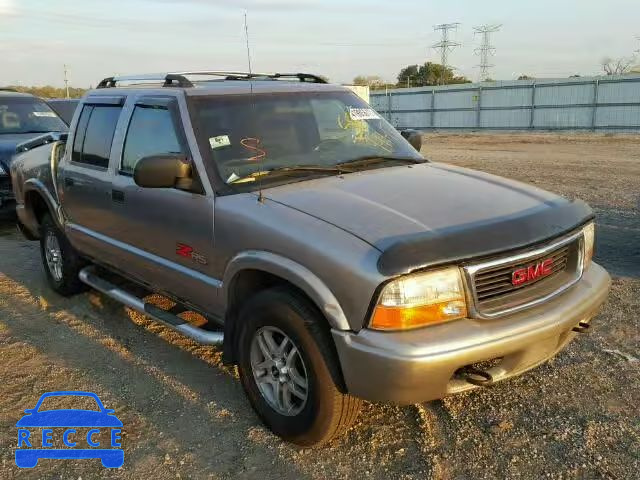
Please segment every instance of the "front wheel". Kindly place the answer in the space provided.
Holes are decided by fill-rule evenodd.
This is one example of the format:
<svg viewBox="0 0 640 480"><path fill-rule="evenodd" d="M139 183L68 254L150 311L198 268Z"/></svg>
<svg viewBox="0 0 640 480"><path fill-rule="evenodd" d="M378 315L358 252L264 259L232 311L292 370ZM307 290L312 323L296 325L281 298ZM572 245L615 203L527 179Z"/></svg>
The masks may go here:
<svg viewBox="0 0 640 480"><path fill-rule="evenodd" d="M58 293L64 296L68 296L78 293L86 288L80 280L78 276L79 272L86 264L71 245L65 235L55 223L50 215L46 214L41 220L40 239L41 254L44 268L50 286Z"/></svg>
<svg viewBox="0 0 640 480"><path fill-rule="evenodd" d="M283 439L304 446L314 446L323 444L346 431L356 419L361 404L360 400L340 391L339 366L329 334L318 311L302 296L279 287L261 292L249 300L239 314L240 329L239 342L239 370L242 384L253 407L266 426Z"/></svg>

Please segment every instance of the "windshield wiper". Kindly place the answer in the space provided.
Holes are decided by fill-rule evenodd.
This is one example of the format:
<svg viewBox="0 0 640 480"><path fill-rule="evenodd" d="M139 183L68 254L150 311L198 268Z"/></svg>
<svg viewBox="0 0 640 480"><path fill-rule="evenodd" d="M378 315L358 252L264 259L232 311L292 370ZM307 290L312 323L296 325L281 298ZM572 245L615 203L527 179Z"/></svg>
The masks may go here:
<svg viewBox="0 0 640 480"><path fill-rule="evenodd" d="M337 165L330 166L314 165L299 165L297 166L289 166L279 167L269 170L268 169L268 173L277 172L293 172L300 171L321 172L325 172L339 174L348 173L352 170L343 168Z"/></svg>
<svg viewBox="0 0 640 480"><path fill-rule="evenodd" d="M407 157L392 156L370 155L359 157L339 163L337 166L352 165L361 163L364 164L374 163L391 162L399 162L407 164L419 164L424 163L427 161L421 158Z"/></svg>
<svg viewBox="0 0 640 480"><path fill-rule="evenodd" d="M310 165L299 165L295 166L287 166L277 167L272 169L254 172L243 177L235 178L227 183L243 183L248 181L252 181L258 177L267 176L280 173L301 172L322 173L335 174L339 175L352 172L352 169L344 168L338 165L334 166Z"/></svg>

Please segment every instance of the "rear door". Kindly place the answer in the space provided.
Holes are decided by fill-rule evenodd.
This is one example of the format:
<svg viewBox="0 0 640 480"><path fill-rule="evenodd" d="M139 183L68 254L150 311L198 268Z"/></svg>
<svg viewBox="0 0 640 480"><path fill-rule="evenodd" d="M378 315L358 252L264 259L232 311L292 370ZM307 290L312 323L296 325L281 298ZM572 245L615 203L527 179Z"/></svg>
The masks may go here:
<svg viewBox="0 0 640 480"><path fill-rule="evenodd" d="M59 169L58 189L66 218L67 233L73 244L83 252L91 253L96 247L100 248L101 242L100 238L108 229L107 223L111 206L109 195L111 188L111 176L109 165L112 144L123 108L124 97L97 97L88 99L84 104L65 155L64 168Z"/></svg>
<svg viewBox="0 0 640 480"><path fill-rule="evenodd" d="M159 291L167 292L203 309L208 309L214 302L220 282L211 277L213 248L213 195L206 195L198 180L192 190L188 191L172 188L141 188L134 182L133 172L138 160L151 155L178 153L186 155L193 167L194 177L201 178L193 160L193 153L184 131L177 99L172 96L143 96L136 99L128 111L127 127L120 157L113 179L110 198L113 216L119 220L110 225L109 236L119 242L122 252L119 268Z"/></svg>

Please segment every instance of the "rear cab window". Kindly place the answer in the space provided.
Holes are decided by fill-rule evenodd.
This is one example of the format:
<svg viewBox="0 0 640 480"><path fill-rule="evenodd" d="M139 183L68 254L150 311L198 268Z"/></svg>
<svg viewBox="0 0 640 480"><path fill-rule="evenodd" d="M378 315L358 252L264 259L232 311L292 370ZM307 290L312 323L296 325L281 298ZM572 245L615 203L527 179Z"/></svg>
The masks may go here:
<svg viewBox="0 0 640 480"><path fill-rule="evenodd" d="M112 143L119 118L122 111L122 105L100 104L84 104L76 129L72 153L72 161L78 163L105 169L108 167Z"/></svg>

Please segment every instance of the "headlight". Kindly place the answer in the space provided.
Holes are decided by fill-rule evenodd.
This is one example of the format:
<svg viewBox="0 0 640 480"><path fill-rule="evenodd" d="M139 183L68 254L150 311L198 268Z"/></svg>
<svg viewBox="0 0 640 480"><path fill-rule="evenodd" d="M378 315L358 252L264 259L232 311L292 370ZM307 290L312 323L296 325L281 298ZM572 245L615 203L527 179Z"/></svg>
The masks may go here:
<svg viewBox="0 0 640 480"><path fill-rule="evenodd" d="M584 244L584 256L583 267L584 269L588 268L591 263L594 252L595 231L595 227L594 223L590 223L583 228Z"/></svg>
<svg viewBox="0 0 640 480"><path fill-rule="evenodd" d="M6 176L7 174L6 170L1 166L3 165L0 165L0 176Z"/></svg>
<svg viewBox="0 0 640 480"><path fill-rule="evenodd" d="M370 324L370 328L380 330L405 330L466 317L467 311L463 284L460 271L457 267L452 267L435 271L402 277L389 283L383 288L374 311Z"/></svg>

